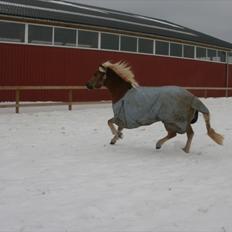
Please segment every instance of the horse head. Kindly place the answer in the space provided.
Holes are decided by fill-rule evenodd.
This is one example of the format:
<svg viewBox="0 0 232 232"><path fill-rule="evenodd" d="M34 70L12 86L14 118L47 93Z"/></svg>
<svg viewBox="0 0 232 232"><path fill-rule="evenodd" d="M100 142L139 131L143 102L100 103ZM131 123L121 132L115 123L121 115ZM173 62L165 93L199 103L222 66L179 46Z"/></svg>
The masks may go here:
<svg viewBox="0 0 232 232"><path fill-rule="evenodd" d="M106 75L107 68L102 65L100 65L90 80L86 83L86 87L89 89L93 89L100 88L103 86L107 76Z"/></svg>
<svg viewBox="0 0 232 232"><path fill-rule="evenodd" d="M133 87L137 87L139 86L135 79L134 80L134 75L132 71L131 72L131 67L125 62L120 61L114 64L109 61L106 61L99 66L97 70L94 74L92 78L88 81L86 85L88 89L101 88L105 83L107 78L110 76L110 77L115 79L116 78L123 80L123 81L128 83Z"/></svg>

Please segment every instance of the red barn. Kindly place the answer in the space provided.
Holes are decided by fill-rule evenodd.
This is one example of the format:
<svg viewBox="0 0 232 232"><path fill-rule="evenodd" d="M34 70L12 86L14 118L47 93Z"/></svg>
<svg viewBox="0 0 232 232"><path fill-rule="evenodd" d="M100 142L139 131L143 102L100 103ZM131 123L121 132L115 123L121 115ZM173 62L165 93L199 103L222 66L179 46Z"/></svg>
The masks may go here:
<svg viewBox="0 0 232 232"><path fill-rule="evenodd" d="M126 60L132 67L138 81L142 85L150 86L173 85L178 85L186 87L219 87L223 88L232 87L232 44L194 30L166 21L135 14L97 7L55 0L48 1L38 0L5 0L0 2L0 86L83 86L96 69L99 64L107 60L115 61ZM67 94L62 91L27 91L20 97L24 100L58 100L65 101ZM93 92L83 89L75 92L74 98L78 101L103 100L110 98L105 89ZM0 101L14 100L14 93L10 91L0 91ZM225 91L214 90L210 92L210 96L225 96ZM202 91L197 91L197 95L202 95ZM232 92L227 92L230 96Z"/></svg>

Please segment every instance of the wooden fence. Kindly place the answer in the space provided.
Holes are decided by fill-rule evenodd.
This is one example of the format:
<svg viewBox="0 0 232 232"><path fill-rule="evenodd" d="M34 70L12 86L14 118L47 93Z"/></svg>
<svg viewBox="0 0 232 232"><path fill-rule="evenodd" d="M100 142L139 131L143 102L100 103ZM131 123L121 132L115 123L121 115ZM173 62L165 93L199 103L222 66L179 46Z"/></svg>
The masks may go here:
<svg viewBox="0 0 232 232"><path fill-rule="evenodd" d="M19 111L20 107L39 106L47 106L64 105L68 105L68 110L72 111L72 106L75 104L80 104L80 102L77 102L73 101L73 91L76 90L84 90L87 88L84 86L0 86L0 91L15 91L15 103L9 104L0 103L0 108L4 108L15 107L15 112L19 114ZM20 93L26 90L68 90L68 102L42 102L36 103L38 102L32 103L20 103ZM214 87L183 87L189 90L198 91L204 91L204 97L207 97L209 91L225 91L225 97L228 97L228 92L232 90L232 88Z"/></svg>
<svg viewBox="0 0 232 232"><path fill-rule="evenodd" d="M0 108L4 108L15 107L15 112L18 113L19 113L19 109L20 107L39 106L47 106L64 105L68 105L68 109L71 110L72 110L72 106L78 103L73 101L73 91L76 90L82 90L87 88L84 86L0 86L0 91L15 91L15 104L0 104ZM68 102L45 102L35 103L20 103L20 93L26 90L68 90Z"/></svg>

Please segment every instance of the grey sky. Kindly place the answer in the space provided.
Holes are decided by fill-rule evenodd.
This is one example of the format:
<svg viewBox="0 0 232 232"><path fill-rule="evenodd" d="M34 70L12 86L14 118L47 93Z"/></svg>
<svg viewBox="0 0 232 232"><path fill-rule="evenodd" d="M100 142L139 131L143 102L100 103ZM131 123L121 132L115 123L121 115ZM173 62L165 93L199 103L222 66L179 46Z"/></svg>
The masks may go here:
<svg viewBox="0 0 232 232"><path fill-rule="evenodd" d="M135 13L143 15L166 20L197 30L227 41L232 43L232 0L67 0L70 1L91 5L114 9L117 10Z"/></svg>

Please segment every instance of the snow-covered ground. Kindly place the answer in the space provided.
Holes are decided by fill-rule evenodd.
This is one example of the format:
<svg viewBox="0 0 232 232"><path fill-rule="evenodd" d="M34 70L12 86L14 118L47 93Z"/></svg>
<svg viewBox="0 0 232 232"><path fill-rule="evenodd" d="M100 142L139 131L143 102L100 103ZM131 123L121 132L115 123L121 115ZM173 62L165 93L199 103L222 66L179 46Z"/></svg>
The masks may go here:
<svg viewBox="0 0 232 232"><path fill-rule="evenodd" d="M109 145L111 135L106 122L113 115L110 104L89 105L75 106L73 111L69 112L66 107L34 108L22 108L20 114L15 114L13 109L0 109L0 232L7 232L154 232L228 232L232 230L232 98L214 99L203 99L210 110L212 115L211 119L212 125L217 131L225 135L225 146L216 145L207 135L202 115L197 123L193 125L195 133L190 154L184 153L181 149L186 141L186 135L179 135L165 144L160 151L155 149L155 142L166 134L161 122L148 127L141 127L137 129L124 131L124 139L119 141L115 146Z"/></svg>

